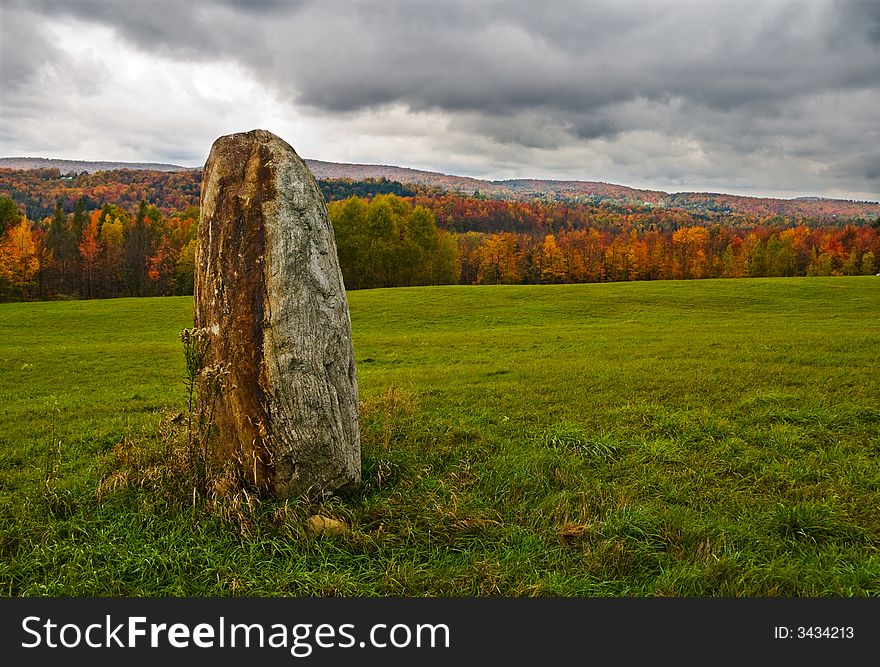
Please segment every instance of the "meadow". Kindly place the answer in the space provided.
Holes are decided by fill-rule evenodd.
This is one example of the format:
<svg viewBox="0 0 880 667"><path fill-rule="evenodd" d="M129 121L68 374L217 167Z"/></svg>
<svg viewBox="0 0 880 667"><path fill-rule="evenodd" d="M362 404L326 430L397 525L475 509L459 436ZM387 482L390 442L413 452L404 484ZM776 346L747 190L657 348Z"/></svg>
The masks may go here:
<svg viewBox="0 0 880 667"><path fill-rule="evenodd" d="M171 503L149 486L101 486L125 461L126 445L157 449L161 415L184 409L184 360L177 332L192 325L192 297L0 304L0 596L876 596L880 590L880 277L860 277L709 280L530 286L448 286L349 292L362 412L363 484L349 496L324 500L250 500L232 517L197 503ZM313 537L302 526L316 512L344 520L352 529L341 536Z"/></svg>

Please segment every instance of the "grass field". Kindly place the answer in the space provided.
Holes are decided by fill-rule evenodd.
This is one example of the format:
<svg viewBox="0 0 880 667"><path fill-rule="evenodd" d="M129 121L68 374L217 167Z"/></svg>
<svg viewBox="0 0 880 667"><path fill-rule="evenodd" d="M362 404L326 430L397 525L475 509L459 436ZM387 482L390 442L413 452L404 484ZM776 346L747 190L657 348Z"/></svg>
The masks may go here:
<svg viewBox="0 0 880 667"><path fill-rule="evenodd" d="M880 277L628 283L595 285L413 288L356 292L349 295L361 393L364 483L352 496L316 504L261 502L249 507L244 524L195 507L170 505L148 488L132 487L97 495L98 483L119 466L117 445L124 440L152 443L162 411L183 408L183 354L176 333L191 324L191 298L171 298L0 305L0 595L261 596L521 596L874 596L880 589ZM353 528L344 536L316 538L306 536L302 521L316 511L342 519Z"/></svg>

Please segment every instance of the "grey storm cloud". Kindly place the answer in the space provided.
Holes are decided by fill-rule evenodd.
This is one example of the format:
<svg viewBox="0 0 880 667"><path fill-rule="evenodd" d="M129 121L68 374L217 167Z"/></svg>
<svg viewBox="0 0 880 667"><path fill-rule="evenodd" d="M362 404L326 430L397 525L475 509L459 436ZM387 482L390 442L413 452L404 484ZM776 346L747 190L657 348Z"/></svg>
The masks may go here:
<svg viewBox="0 0 880 667"><path fill-rule="evenodd" d="M482 110L497 113L544 106L576 113L639 97L661 100L672 95L686 98L695 104L725 108L763 102L771 105L805 93L880 85L879 3L774 3L504 2L374 2L334 3L230 0L184 3L161 0L128 3L105 0L38 1L18 4L51 14L65 14L111 26L137 47L195 58L225 57L240 61L299 101L329 111L349 111L382 104L403 103L415 109Z"/></svg>
<svg viewBox="0 0 880 667"><path fill-rule="evenodd" d="M19 7L4 5L2 11L2 21L0 21L0 74L2 81L4 98L23 83L32 78L43 62L56 60L61 57L52 44L40 31L40 17ZM28 36L24 40L21 36Z"/></svg>
<svg viewBox="0 0 880 667"><path fill-rule="evenodd" d="M141 50L187 62L229 61L241 65L279 97L316 116L340 117L397 105L413 112L442 113L461 136L471 132L499 144L551 150L571 142L612 141L627 133L640 132L698 141L724 160L754 152L805 157L823 164L829 177L869 192L880 191L878 171L848 153L867 140L877 143L877 105L880 100L880 1L746 2L343 2L339 3L227 0L204 2L112 2L108 0L3 0L3 85L14 86L60 56L39 28L48 17L70 17L111 28L119 38Z"/></svg>

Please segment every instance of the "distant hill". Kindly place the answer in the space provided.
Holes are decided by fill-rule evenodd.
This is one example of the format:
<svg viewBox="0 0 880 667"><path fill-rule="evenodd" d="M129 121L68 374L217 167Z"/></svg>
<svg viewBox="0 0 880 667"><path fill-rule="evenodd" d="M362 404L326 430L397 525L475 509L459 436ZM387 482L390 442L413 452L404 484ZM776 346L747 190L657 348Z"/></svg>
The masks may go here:
<svg viewBox="0 0 880 667"><path fill-rule="evenodd" d="M335 163L306 159L307 164L317 179L347 179L357 180L385 178L403 183L411 183L469 194L476 192L486 196L518 199L550 196L565 199L594 196L636 203L650 202L655 203L668 196L666 192L643 190L601 182L583 181L568 181L533 179L486 180L387 165Z"/></svg>
<svg viewBox="0 0 880 667"><path fill-rule="evenodd" d="M64 174L69 173L94 172L125 169L136 170L145 170L166 172L189 171L197 168L161 163L131 163L127 162L71 160L25 157L6 157L0 159L0 168L19 169L48 169L57 168Z"/></svg>
<svg viewBox="0 0 880 667"><path fill-rule="evenodd" d="M384 178L402 183L415 184L470 194L478 191L481 195L515 199L551 196L563 199L574 199L580 196L591 196L635 203L649 202L656 203L668 196L666 192L643 190L601 182L528 179L518 179L493 181L389 165L337 163L306 158L306 163L317 179L351 179L355 181ZM189 167L160 163L149 163L67 160L27 157L0 157L0 168L19 169L58 168L63 174L127 169L169 172L197 170L202 167Z"/></svg>
<svg viewBox="0 0 880 667"><path fill-rule="evenodd" d="M787 199L755 197L717 193L680 192L676 193L634 188L622 185L591 181L531 179L488 180L388 165L339 163L308 159L304 160L317 179L350 179L354 181L383 178L405 184L421 185L471 196L476 195L492 199L532 200L537 199L598 204L605 201L628 205L648 205L663 208L678 208L696 212L739 213L767 217L778 216L852 219L858 218L875 220L880 216L880 203L873 201L856 201L810 196ZM0 158L0 168L21 170L25 169L58 168L62 174L116 170L146 170L164 172L184 172L199 171L202 167L186 167L172 164L66 160L25 157Z"/></svg>
<svg viewBox="0 0 880 667"><path fill-rule="evenodd" d="M664 208L678 208L699 212L742 213L760 216L774 216L832 218L880 218L880 203L873 201L857 201L817 197L800 197L793 199L782 199L715 193L682 192L676 193L634 188L622 185L591 181L534 179L515 179L491 181L386 165L333 163L307 159L306 163L318 179L347 179L357 180L385 178L402 183L418 184L471 195L477 192L484 197L523 200L543 199L595 203L607 200L624 204L649 205Z"/></svg>

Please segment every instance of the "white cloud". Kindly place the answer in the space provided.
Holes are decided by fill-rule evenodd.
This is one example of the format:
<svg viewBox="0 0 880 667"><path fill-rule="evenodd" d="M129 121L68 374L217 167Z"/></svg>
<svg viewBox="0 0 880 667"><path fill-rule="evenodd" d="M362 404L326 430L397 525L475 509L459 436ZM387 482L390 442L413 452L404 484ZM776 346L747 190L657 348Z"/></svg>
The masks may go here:
<svg viewBox="0 0 880 667"><path fill-rule="evenodd" d="M202 164L214 139L223 134L261 127L276 128L279 133L309 135L308 129L242 66L233 61L189 62L137 50L118 38L112 28L69 19L50 23L46 32L61 57L43 64L32 78L23 84L10 111L16 115L16 136L3 141L3 154L25 154L74 159L169 161L192 166Z"/></svg>

